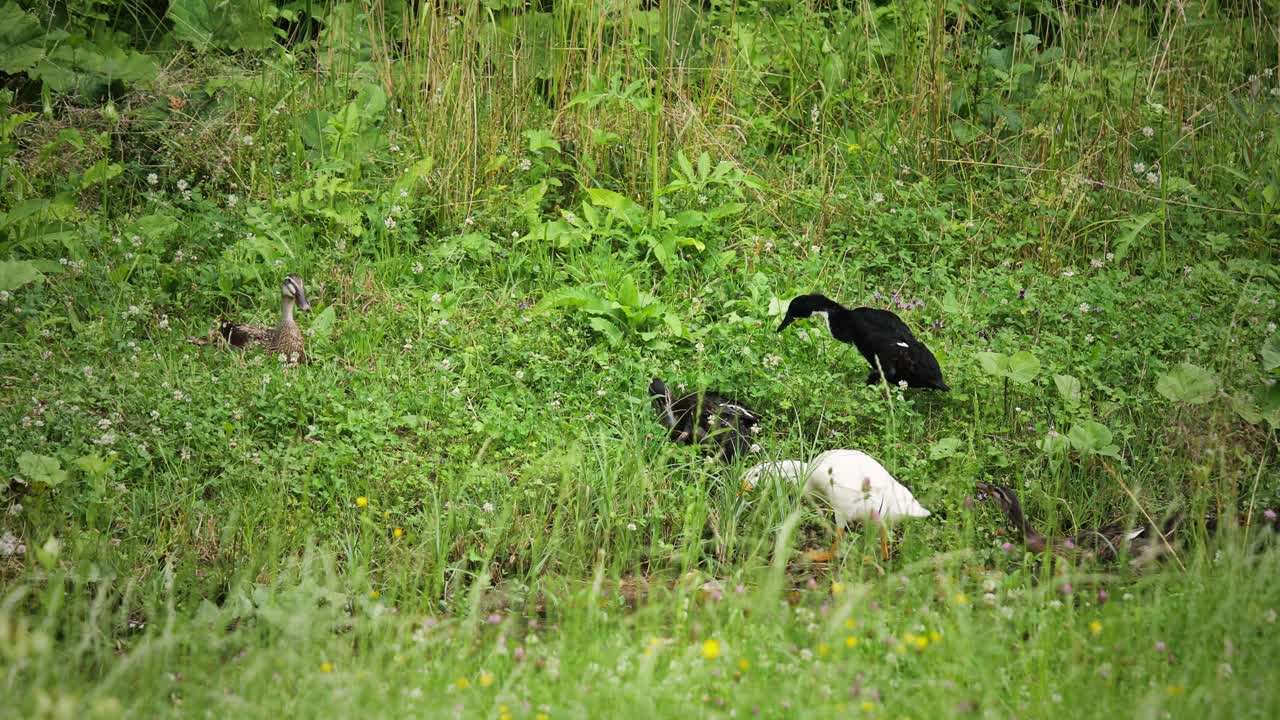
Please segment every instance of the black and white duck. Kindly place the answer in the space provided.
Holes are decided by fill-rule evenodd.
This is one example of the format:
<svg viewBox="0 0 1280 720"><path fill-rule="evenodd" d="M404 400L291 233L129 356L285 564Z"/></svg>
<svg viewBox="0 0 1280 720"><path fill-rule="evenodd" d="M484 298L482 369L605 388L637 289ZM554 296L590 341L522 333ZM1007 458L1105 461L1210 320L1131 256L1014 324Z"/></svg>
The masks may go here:
<svg viewBox="0 0 1280 720"><path fill-rule="evenodd" d="M649 392L661 424L668 429L670 438L678 443L713 447L726 462L732 462L735 457L752 449L754 444L753 437L759 430L760 415L742 403L711 391L690 393L677 398L661 379L653 378L649 387Z"/></svg>
<svg viewBox="0 0 1280 720"><path fill-rule="evenodd" d="M282 355L290 362L304 361L304 338L294 318L294 310L310 311L311 307L306 297L302 278L295 274L288 274L281 285L281 306L279 323L274 327L228 322L221 323L219 329L209 337L188 339L192 343L202 345L212 341L223 341L236 348L256 346L270 353Z"/></svg>
<svg viewBox="0 0 1280 720"><path fill-rule="evenodd" d="M816 315L824 320L832 336L839 341L853 344L871 366L871 371L866 380L867 384L878 384L882 379L892 384L906 383L908 387L949 390L949 386L944 382L939 364L927 347L915 337L907 325L894 312L867 307L847 308L821 294L815 293L796 297L790 302L785 317L778 329L779 333L797 320Z"/></svg>

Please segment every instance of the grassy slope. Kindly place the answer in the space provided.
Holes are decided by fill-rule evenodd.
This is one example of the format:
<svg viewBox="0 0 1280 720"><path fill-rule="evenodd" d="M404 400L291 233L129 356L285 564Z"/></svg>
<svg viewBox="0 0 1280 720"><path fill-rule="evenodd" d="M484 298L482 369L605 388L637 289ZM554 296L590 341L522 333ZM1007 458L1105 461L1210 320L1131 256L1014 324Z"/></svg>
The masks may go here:
<svg viewBox="0 0 1280 720"><path fill-rule="evenodd" d="M107 137L124 174L108 185L75 186L67 240L28 235L12 254L73 261L8 298L0 325L5 467L20 477L22 452L53 456L70 474L52 491L11 483L0 528L29 547L0 561L0 680L14 715L295 714L554 717L864 713L879 717L957 715L1275 716L1276 553L1249 554L1246 533L1209 542L1192 526L1178 559L1157 573L1047 567L1002 546L1001 518L967 500L977 479L1017 485L1033 517L1049 528L1138 519L1139 512L1275 505L1275 436L1241 420L1226 397L1175 405L1155 390L1157 379L1184 360L1213 371L1224 391L1239 396L1259 386L1258 352L1275 319L1274 220L1256 214L1277 136L1271 77L1245 81L1241 69L1267 67L1253 19L1206 8L1214 22L1138 33L1171 17L1158 10L1081 11L1049 34L1067 53L1032 92L991 94L1025 116L1021 132L1001 121L966 144L983 113L934 105L939 96L999 79L976 61L989 43L976 30L942 51L931 8L905 3L891 26L845 33L860 14L822 20L806 12L707 17L677 12L670 47L630 16L608 22L567 11L552 18L553 49L539 55L535 19L513 25L526 41L508 57L459 40L485 23L434 17L393 62L335 19L322 73L294 68L283 55L249 68L210 58L175 58L161 87L188 97L189 113L168 113L163 95L137 95ZM769 457L802 457L837 445L871 450L939 516L903 529L892 563L875 563L855 538L838 568L805 568L794 550L829 538L828 522L787 487L738 488L736 474L662 442L642 391L653 372L677 383L730 390L771 415L760 441ZM774 334L781 299L816 288L851 302L925 301L904 315L938 353L954 392L942 396L863 387L862 360L819 333ZM275 283L286 268L304 275L316 313L302 318L316 362L297 369L184 344L223 313L269 320ZM67 123L90 131L97 122L72 109L24 125L14 197L53 196L96 151L38 153ZM674 233L651 213L659 194L665 214L744 201L748 207L678 233L701 242L661 269L642 237ZM592 73L631 80L652 62L671 68L643 98L565 105ZM676 151L730 160L759 178L678 186ZM611 331L547 300L579 287L630 306ZM610 187L645 207L588 234L581 188ZM1116 456L1046 452L1043 442L1093 420L1108 428ZM1006 384L984 373L977 353L1032 351L1043 368L1029 384ZM300 127L316 109L339 113L354 97L361 124L337 124L323 141ZM823 39L841 49L845 76L824 65ZM374 79L392 93L385 109L358 89ZM1079 379L1080 398L1061 393L1054 374ZM102 473L72 461L90 454L112 460ZM1133 166L1161 162L1154 184Z"/></svg>

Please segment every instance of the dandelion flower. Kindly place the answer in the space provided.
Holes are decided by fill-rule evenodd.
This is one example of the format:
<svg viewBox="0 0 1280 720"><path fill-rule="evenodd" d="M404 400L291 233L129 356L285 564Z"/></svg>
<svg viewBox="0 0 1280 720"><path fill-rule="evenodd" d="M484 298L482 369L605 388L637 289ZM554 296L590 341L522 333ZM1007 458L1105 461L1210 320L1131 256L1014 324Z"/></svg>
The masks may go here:
<svg viewBox="0 0 1280 720"><path fill-rule="evenodd" d="M454 682L455 687L461 690L465 690L469 688L471 684L469 680L464 677L460 677Z"/></svg>
<svg viewBox="0 0 1280 720"><path fill-rule="evenodd" d="M399 538L403 537L404 533L403 529L397 526L393 531L393 535L395 538Z"/></svg>
<svg viewBox="0 0 1280 720"><path fill-rule="evenodd" d="M323 673L331 673L334 669L334 665L329 662L325 662L320 665L320 671Z"/></svg>
<svg viewBox="0 0 1280 720"><path fill-rule="evenodd" d="M356 505L360 507L366 507L369 502L368 498L365 496L360 496L356 498Z"/></svg>
<svg viewBox="0 0 1280 720"><path fill-rule="evenodd" d="M1089 623L1089 630L1092 635L1096 635L1100 634L1102 630L1102 626L1101 622L1097 620L1094 620Z"/></svg>
<svg viewBox="0 0 1280 720"><path fill-rule="evenodd" d="M839 595L843 592L844 588L843 584L837 581L832 583L831 588L831 593L834 595Z"/></svg>
<svg viewBox="0 0 1280 720"><path fill-rule="evenodd" d="M1167 693L1171 696L1176 696L1181 695L1186 691L1183 685L1177 684L1169 684L1166 689Z"/></svg>
<svg viewBox="0 0 1280 720"><path fill-rule="evenodd" d="M845 644L846 648L853 649L857 647L860 640L855 636L850 635L845 638Z"/></svg>
<svg viewBox="0 0 1280 720"><path fill-rule="evenodd" d="M955 603L960 605L964 605L968 603L968 597L963 593L957 593L953 599Z"/></svg>
<svg viewBox="0 0 1280 720"><path fill-rule="evenodd" d="M704 659L709 660L715 660L720 656L721 648L719 641L715 639L709 639L703 642L701 652Z"/></svg>
<svg viewBox="0 0 1280 720"><path fill-rule="evenodd" d="M480 672L478 680L480 686L487 688L494 684L495 678L494 674L486 670Z"/></svg>
<svg viewBox="0 0 1280 720"><path fill-rule="evenodd" d="M874 704L868 700L864 700L861 704L861 709L865 712L870 713L874 708Z"/></svg>

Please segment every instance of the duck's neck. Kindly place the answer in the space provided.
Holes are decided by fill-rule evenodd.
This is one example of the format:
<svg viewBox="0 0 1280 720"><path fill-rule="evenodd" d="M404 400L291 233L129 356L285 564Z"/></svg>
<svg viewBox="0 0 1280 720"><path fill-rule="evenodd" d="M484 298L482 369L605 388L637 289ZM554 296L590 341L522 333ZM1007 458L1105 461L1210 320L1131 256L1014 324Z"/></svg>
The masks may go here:
<svg viewBox="0 0 1280 720"><path fill-rule="evenodd" d="M280 327L286 327L296 325L294 318L295 299L285 296L282 301L280 321Z"/></svg>
<svg viewBox="0 0 1280 720"><path fill-rule="evenodd" d="M1043 537L1033 528L1025 516L1025 515L1016 496L1010 491L1008 499L1009 503L1006 512L1010 520L1023 536L1029 545L1035 537L1042 541Z"/></svg>

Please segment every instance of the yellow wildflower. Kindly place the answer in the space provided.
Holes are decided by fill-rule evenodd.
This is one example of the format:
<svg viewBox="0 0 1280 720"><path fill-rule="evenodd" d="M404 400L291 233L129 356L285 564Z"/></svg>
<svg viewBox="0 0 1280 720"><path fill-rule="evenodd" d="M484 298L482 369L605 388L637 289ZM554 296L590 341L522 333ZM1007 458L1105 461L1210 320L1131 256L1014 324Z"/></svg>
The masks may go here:
<svg viewBox="0 0 1280 720"><path fill-rule="evenodd" d="M395 538L399 538L403 537L404 533L403 529L399 527L395 527L393 531L393 535Z"/></svg>
<svg viewBox="0 0 1280 720"><path fill-rule="evenodd" d="M928 638L924 636L920 636L915 640L915 644L916 648L920 650L924 650L928 646L929 642Z"/></svg>
<svg viewBox="0 0 1280 720"><path fill-rule="evenodd" d="M844 587L842 583L837 581L832 583L831 588L831 593L834 595L839 595L843 593Z"/></svg>
<svg viewBox="0 0 1280 720"><path fill-rule="evenodd" d="M1096 635L1100 634L1102 630L1102 626L1101 622L1097 620L1094 620L1089 623L1089 630L1091 634Z"/></svg>
<svg viewBox="0 0 1280 720"><path fill-rule="evenodd" d="M830 655L831 650L829 645L825 643L820 643L816 649L818 657L826 657Z"/></svg>
<svg viewBox="0 0 1280 720"><path fill-rule="evenodd" d="M744 672L748 670L750 666L750 664L748 660L744 658L739 660L737 664L738 669Z"/></svg>
<svg viewBox="0 0 1280 720"><path fill-rule="evenodd" d="M375 590L371 590L369 594L372 599L377 599L380 597L380 593L378 590L374 589Z"/></svg>
<svg viewBox="0 0 1280 720"><path fill-rule="evenodd" d="M369 502L368 498L365 496L360 496L356 498L356 502L357 506L362 507L366 507Z"/></svg>
<svg viewBox="0 0 1280 720"><path fill-rule="evenodd" d="M851 635L846 637L845 642L845 647L852 649L857 647L859 640L857 637Z"/></svg>
<svg viewBox="0 0 1280 720"><path fill-rule="evenodd" d="M855 153L861 150L861 146L856 143L849 143L847 146L847 151L851 153Z"/></svg>
<svg viewBox="0 0 1280 720"><path fill-rule="evenodd" d="M864 700L861 704L861 709L865 712L871 712L874 708L874 704L868 700Z"/></svg>
<svg viewBox="0 0 1280 720"><path fill-rule="evenodd" d="M957 593L953 599L955 603L960 605L964 605L968 603L968 597L963 593Z"/></svg>
<svg viewBox="0 0 1280 720"><path fill-rule="evenodd" d="M721 649L719 641L715 639L707 639L702 646L702 656L707 660L716 660L720 655Z"/></svg>
<svg viewBox="0 0 1280 720"><path fill-rule="evenodd" d="M550 720L550 716L547 713L541 712L536 714L534 720Z"/></svg>
<svg viewBox="0 0 1280 720"><path fill-rule="evenodd" d="M323 662L320 667L320 671L323 673L331 673L334 669L334 665L329 662Z"/></svg>
<svg viewBox="0 0 1280 720"><path fill-rule="evenodd" d="M469 688L471 684L469 680L465 677L459 677L455 682L456 687L461 690L465 690Z"/></svg>
<svg viewBox="0 0 1280 720"><path fill-rule="evenodd" d="M1182 694L1186 691L1183 685L1177 684L1172 684L1167 686L1167 693L1171 696L1177 696Z"/></svg>
<svg viewBox="0 0 1280 720"><path fill-rule="evenodd" d="M495 676L490 671L482 671L479 676L478 681L481 687L489 687L495 682Z"/></svg>
<svg viewBox="0 0 1280 720"><path fill-rule="evenodd" d="M845 621L845 627L851 629L857 626L857 622L854 618L850 618Z"/></svg>
<svg viewBox="0 0 1280 720"><path fill-rule="evenodd" d="M935 643L940 641L942 637L939 631L934 630L929 633L929 641Z"/></svg>

